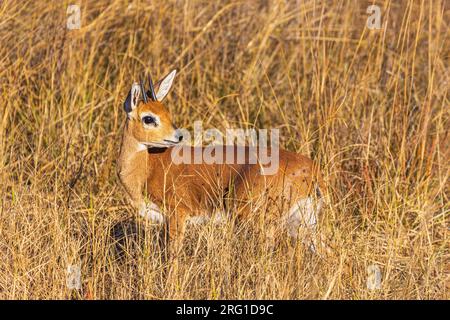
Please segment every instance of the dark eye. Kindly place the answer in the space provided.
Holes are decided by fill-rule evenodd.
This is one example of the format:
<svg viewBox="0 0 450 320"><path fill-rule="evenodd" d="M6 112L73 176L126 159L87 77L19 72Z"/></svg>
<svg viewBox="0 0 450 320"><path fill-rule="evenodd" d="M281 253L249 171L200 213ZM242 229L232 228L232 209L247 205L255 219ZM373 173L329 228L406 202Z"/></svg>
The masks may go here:
<svg viewBox="0 0 450 320"><path fill-rule="evenodd" d="M156 125L156 121L154 117L150 116L144 116L142 119L143 123L147 125L153 124Z"/></svg>

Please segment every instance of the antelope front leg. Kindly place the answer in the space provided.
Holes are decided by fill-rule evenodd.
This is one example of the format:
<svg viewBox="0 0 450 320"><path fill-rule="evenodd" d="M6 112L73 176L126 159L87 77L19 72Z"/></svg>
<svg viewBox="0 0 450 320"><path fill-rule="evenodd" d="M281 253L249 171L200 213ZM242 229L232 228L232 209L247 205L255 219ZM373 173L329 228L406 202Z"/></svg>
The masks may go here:
<svg viewBox="0 0 450 320"><path fill-rule="evenodd" d="M184 237L186 225L187 213L188 210L185 208L178 207L170 216L168 220L168 225L166 225L166 236L169 254L171 258L176 258L178 254L181 249Z"/></svg>
<svg viewBox="0 0 450 320"><path fill-rule="evenodd" d="M185 209L177 208L177 210L171 214L165 227L165 238L166 254L169 258L170 264L169 274L167 279L169 283L174 281L178 274L178 255L182 247L182 243L184 238L186 220L187 216L187 212Z"/></svg>
<svg viewBox="0 0 450 320"><path fill-rule="evenodd" d="M144 199L142 195L142 190L143 184L139 183L131 176L124 177L120 176L122 184L127 192L129 201L131 205L132 205L134 209L138 210L138 214L145 217L146 211L146 205Z"/></svg>

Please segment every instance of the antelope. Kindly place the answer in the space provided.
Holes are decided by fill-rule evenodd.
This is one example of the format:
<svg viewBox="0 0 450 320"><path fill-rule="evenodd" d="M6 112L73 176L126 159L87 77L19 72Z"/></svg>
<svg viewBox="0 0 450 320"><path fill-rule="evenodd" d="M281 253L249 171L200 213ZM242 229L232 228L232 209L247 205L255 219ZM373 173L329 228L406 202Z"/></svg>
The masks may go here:
<svg viewBox="0 0 450 320"><path fill-rule="evenodd" d="M263 175L259 161L255 163L207 164L174 163L172 152L183 140L181 132L173 123L171 114L162 102L171 88L177 71L173 70L154 85L152 79L148 75L148 90L145 89L143 81L133 83L123 106L126 113L126 118L118 162L118 175L132 205L141 215L157 223L165 223L168 234L169 248L180 247L183 239L187 222L193 220L208 220L229 195L233 193L235 206L232 214L240 221L258 220L254 212L255 202L263 198L279 208L273 219L284 226L289 236L296 239L299 233L299 227L305 227L315 233L318 214L322 205L324 186L319 170L312 160L302 155L281 149L279 151L279 169L274 175ZM222 146L221 152L225 153L229 151L229 146ZM191 153L202 147L187 147ZM309 247L314 250L314 240ZM145 203L147 198L151 203Z"/></svg>

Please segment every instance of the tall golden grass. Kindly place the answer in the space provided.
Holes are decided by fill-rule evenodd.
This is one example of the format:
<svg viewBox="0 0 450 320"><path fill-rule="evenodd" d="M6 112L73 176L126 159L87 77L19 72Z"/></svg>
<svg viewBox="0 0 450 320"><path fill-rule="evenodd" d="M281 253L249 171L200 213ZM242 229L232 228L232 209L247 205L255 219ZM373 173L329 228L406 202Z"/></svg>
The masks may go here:
<svg viewBox="0 0 450 320"><path fill-rule="evenodd" d="M448 1L346 1L303 0L299 1L133 1L113 0L81 1L81 30L66 29L68 1L5 1L0 2L0 299L444 299L449 298L449 147L449 104L450 14ZM211 225L189 228L176 277L169 278L155 238L157 230L144 221L129 207L116 175L116 162L125 116L121 106L133 80L148 70L156 79L175 67L180 70L166 103L180 127L191 128L194 120L202 120L205 126L220 128L280 128L283 147L309 156L321 165L332 201L324 210L320 223L321 232L331 239L332 252L325 256L314 255L301 245L294 251L268 247L258 232L228 224L218 227ZM381 7L381 30L368 29L366 8L373 3ZM74 291L67 286L67 267L81 266L82 289ZM366 286L370 265L381 270L381 287L371 290Z"/></svg>

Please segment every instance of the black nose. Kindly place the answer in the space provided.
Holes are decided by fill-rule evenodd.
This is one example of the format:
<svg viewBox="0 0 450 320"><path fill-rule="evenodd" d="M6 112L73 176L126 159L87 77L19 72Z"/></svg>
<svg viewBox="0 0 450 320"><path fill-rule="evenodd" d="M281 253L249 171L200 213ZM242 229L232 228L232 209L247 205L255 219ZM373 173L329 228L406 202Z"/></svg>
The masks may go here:
<svg viewBox="0 0 450 320"><path fill-rule="evenodd" d="M179 141L177 142L181 142L183 139L183 137L182 133L178 130L177 130L175 138Z"/></svg>

